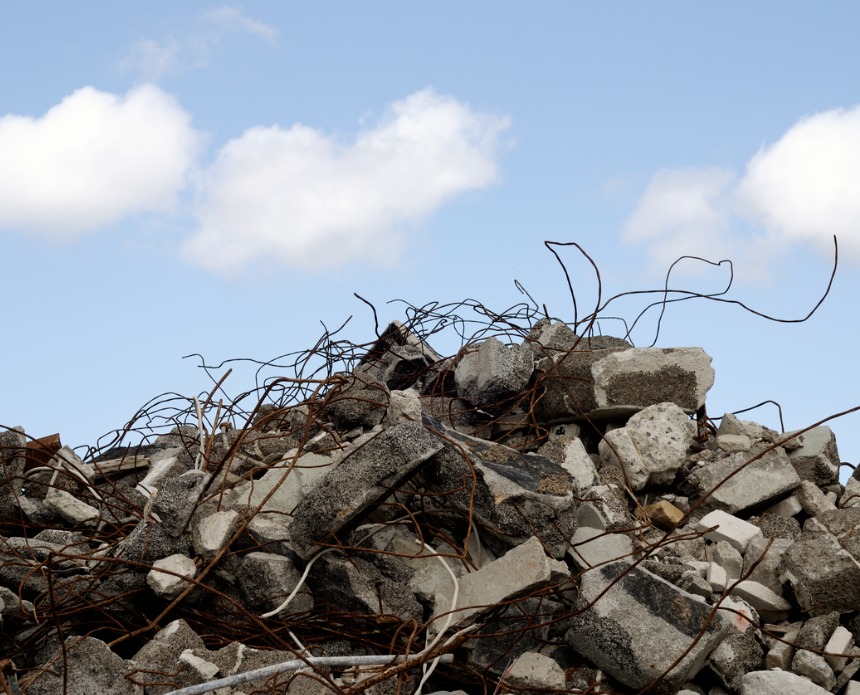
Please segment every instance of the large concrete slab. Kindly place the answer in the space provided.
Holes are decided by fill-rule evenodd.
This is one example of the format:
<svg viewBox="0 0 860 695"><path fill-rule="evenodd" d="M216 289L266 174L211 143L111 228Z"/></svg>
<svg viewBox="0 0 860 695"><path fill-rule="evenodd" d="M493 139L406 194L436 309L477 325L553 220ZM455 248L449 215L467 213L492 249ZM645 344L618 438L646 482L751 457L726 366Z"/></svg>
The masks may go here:
<svg viewBox="0 0 860 695"><path fill-rule="evenodd" d="M290 531L292 548L305 560L315 553L317 541L333 541L338 532L359 522L368 511L380 503L429 459L443 448L443 442L429 432L421 424L403 423L386 429L344 458L308 492L295 509Z"/></svg>
<svg viewBox="0 0 860 695"><path fill-rule="evenodd" d="M645 569L622 562L615 562L587 572L582 576L578 601L580 610L573 618L565 639L573 649L626 685L639 690L662 676L661 682L652 693L673 693L700 669L711 652L733 629L730 618L719 613L711 617L712 607ZM677 659L678 665L668 670Z"/></svg>
<svg viewBox="0 0 860 695"><path fill-rule="evenodd" d="M707 497L703 507L707 509L720 509L732 514L755 507L792 491L800 484L801 480L786 454L780 447L766 452L767 446L757 443L749 452L739 452L702 464L689 475L687 480L698 498Z"/></svg>

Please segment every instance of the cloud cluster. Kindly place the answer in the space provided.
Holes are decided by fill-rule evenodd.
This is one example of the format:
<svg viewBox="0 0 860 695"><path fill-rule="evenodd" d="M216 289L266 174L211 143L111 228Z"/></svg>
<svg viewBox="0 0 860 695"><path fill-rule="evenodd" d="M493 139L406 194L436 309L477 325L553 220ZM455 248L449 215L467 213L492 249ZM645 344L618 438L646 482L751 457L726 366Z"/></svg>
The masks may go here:
<svg viewBox="0 0 860 695"><path fill-rule="evenodd" d="M164 212L172 209L201 148L201 138L191 125L189 116L171 96L154 86L142 86L121 97L86 86L67 97L40 118L11 115L0 117L0 229L18 229L56 237L73 237L113 224L130 215L141 212Z"/></svg>
<svg viewBox="0 0 860 695"><path fill-rule="evenodd" d="M742 176L717 168L666 169L655 174L623 230L623 238L630 243L647 244L651 257L663 267L682 254L694 254L712 258L732 257L748 275L766 275L765 259L768 254L783 251L797 243L810 243L831 252L833 235L837 235L842 250L851 258L860 259L860 105L850 109L835 109L804 118L791 127L777 142L763 147L749 160ZM751 238L749 229L758 230Z"/></svg>
<svg viewBox="0 0 860 695"><path fill-rule="evenodd" d="M12 116L0 117L0 228L58 237L73 237L93 232L138 213L171 211L178 200L196 200L190 210L197 223L181 249L186 260L218 272L235 273L258 261L293 267L329 267L366 257L383 263L398 258L408 232L448 201L466 192L492 185L498 178L497 157L502 134L510 122L504 117L478 112L456 99L425 89L392 104L383 117L347 142L305 125L254 127L224 145L207 168L197 166L204 137L192 127L190 116L161 88L147 84L120 96L86 87L75 92L39 118ZM196 189L189 186L193 172Z"/></svg>
<svg viewBox="0 0 860 695"><path fill-rule="evenodd" d="M402 234L451 199L467 191L488 186L498 178L496 157L501 134L509 123L506 118L475 112L463 103L426 89L393 104L378 123L360 133L348 143L306 126L252 128L223 147L204 179L204 200L198 212L199 226L184 248L186 257L213 270L233 272L256 260L276 261L294 267L334 266L363 256L385 261L396 257L403 244Z"/></svg>

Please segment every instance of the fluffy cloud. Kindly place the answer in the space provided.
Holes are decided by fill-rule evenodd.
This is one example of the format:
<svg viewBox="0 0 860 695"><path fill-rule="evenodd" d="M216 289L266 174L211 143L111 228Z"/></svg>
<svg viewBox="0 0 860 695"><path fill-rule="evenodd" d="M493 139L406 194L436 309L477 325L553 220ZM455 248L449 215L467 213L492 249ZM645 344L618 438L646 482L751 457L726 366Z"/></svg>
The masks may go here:
<svg viewBox="0 0 860 695"><path fill-rule="evenodd" d="M732 257L749 274L763 274L761 248L777 252L797 243L811 243L832 252L832 235L836 236L847 256L860 260L860 105L851 109L830 110L800 120L775 143L761 148L749 161L743 176L735 177L729 171L711 168L665 170L655 175L623 230L623 237L627 242L648 244L650 256L664 265L685 252L710 257ZM751 238L740 230L757 229L756 235Z"/></svg>
<svg viewBox="0 0 860 695"><path fill-rule="evenodd" d="M198 153L201 142L199 134L191 127L189 115L170 96L154 86L142 86L121 97L86 86L67 97L40 118L10 115L0 118L0 229L14 229L58 237L74 237L117 222L130 215L143 212L163 212L172 208Z"/></svg>
<svg viewBox="0 0 860 695"><path fill-rule="evenodd" d="M294 267L329 267L360 258L384 261L396 259L403 242L403 231L420 222L447 201L467 191L486 187L497 181L497 155L501 134L509 124L506 118L474 111L466 104L426 89L393 104L379 123L358 133L353 142L344 142L307 126L252 128L223 147L203 180L203 201L198 212L198 227L183 249L187 258L216 271L236 272L258 259Z"/></svg>

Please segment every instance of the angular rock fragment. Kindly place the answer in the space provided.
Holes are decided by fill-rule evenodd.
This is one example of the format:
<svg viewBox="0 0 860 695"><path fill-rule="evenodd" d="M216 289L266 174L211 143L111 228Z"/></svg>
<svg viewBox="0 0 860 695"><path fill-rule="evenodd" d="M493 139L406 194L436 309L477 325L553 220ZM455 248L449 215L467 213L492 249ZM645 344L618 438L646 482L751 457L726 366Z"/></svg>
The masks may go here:
<svg viewBox="0 0 860 695"><path fill-rule="evenodd" d="M672 693L700 669L711 652L733 630L730 620L718 611L714 616L710 606L646 570L623 562L616 562L585 573L581 579L578 607L566 636L567 643L575 650L631 688L640 689L661 678L655 692ZM677 666L670 668L677 659Z"/></svg>
<svg viewBox="0 0 860 695"><path fill-rule="evenodd" d="M668 485L673 481L677 471L685 462L685 456L694 434L694 426L680 407L672 403L659 403L645 408L631 417L625 427L609 431L598 447L603 464L622 467L633 490L640 490L649 485Z"/></svg>
<svg viewBox="0 0 860 695"><path fill-rule="evenodd" d="M506 346L493 336L481 343L476 349L470 348L459 361L455 369L455 378L458 395L483 408L489 408L523 392L531 377L534 367L533 355L527 345Z"/></svg>
<svg viewBox="0 0 860 695"><path fill-rule="evenodd" d="M711 366L711 358L700 348L634 348L608 354L593 363L592 372L594 382L595 406L598 411L627 412L664 402L671 402L688 412L695 412L704 405L706 393L714 383L714 371Z"/></svg>
<svg viewBox="0 0 860 695"><path fill-rule="evenodd" d="M238 572L238 579L245 598L252 609L264 612L272 611L280 606L294 591L299 584L301 575L290 558L280 555L259 551L246 554L242 559ZM308 587L301 587L280 615L289 615L306 612L314 607L314 599Z"/></svg>
<svg viewBox="0 0 860 695"><path fill-rule="evenodd" d="M450 619L452 629L466 624L497 604L536 589L563 582L569 578L569 571L565 563L548 558L537 538L533 537L476 572L468 574L459 579L459 591L454 604L453 587L440 585L432 622L437 632Z"/></svg>
<svg viewBox="0 0 860 695"><path fill-rule="evenodd" d="M762 504L794 490L802 482L782 448L768 450L764 445L757 444L748 452L735 453L701 465L688 476L687 483L691 485L697 497L705 499L704 508L719 509L734 514Z"/></svg>
<svg viewBox="0 0 860 695"><path fill-rule="evenodd" d="M826 695L829 691L815 684L802 676L787 671L772 670L768 671L753 671L743 676L741 680L740 695Z"/></svg>
<svg viewBox="0 0 860 695"><path fill-rule="evenodd" d="M193 579L197 571L196 565L192 559L182 554L176 554L156 561L147 576L147 582L155 594L164 600L171 600L179 596L188 586L187 579Z"/></svg>
<svg viewBox="0 0 860 695"><path fill-rule="evenodd" d="M818 426L803 433L802 445L788 454L791 462L801 478L817 485L826 485L836 480L838 476L840 461L835 437L831 429L825 426Z"/></svg>
<svg viewBox="0 0 860 695"><path fill-rule="evenodd" d="M62 663L65 676L57 670L50 668L38 670L21 682L29 695L54 695L61 692L67 695L92 695L96 693L108 693L119 695L142 695L143 689L125 678L126 672L126 663L103 642L93 637L82 637L73 636L66 638L63 649L58 651L51 660L54 663Z"/></svg>
<svg viewBox="0 0 860 695"><path fill-rule="evenodd" d="M291 532L291 545L301 557L308 558L315 552L317 541L334 540L334 535L346 527L357 524L366 512L391 494L395 488L414 473L429 459L443 448L443 443L419 424L403 423L387 429L347 456L310 490L295 509Z"/></svg>

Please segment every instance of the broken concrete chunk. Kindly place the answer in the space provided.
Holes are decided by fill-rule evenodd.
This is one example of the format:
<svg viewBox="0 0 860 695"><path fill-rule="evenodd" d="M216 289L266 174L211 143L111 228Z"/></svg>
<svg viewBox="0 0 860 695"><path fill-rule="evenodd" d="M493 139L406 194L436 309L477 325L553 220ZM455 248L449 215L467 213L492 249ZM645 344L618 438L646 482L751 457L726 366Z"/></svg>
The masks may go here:
<svg viewBox="0 0 860 695"><path fill-rule="evenodd" d="M673 403L660 403L645 408L631 417L625 427L609 431L599 446L600 457L604 464L618 466L623 469L634 490L640 490L649 485L666 485L672 482L678 469L685 463L685 456L694 433L694 427L682 409Z"/></svg>
<svg viewBox="0 0 860 695"><path fill-rule="evenodd" d="M751 540L744 554L744 574L748 579L762 584L777 594L782 595L782 583L780 577L780 568L782 556L788 548L792 545L793 541L782 538L767 539L762 536L757 536Z"/></svg>
<svg viewBox="0 0 860 695"><path fill-rule="evenodd" d="M258 509L263 512L272 512L290 516L304 495L302 487L303 481L302 471L296 467L291 466L291 462L282 462L281 464L270 469L258 479L245 482L235 488L236 497L230 506L235 510L242 510L249 511Z"/></svg>
<svg viewBox="0 0 860 695"><path fill-rule="evenodd" d="M746 435L718 434L716 440L718 448L722 451L730 453L735 452L745 452L750 450L752 446L752 440Z"/></svg>
<svg viewBox="0 0 860 695"><path fill-rule="evenodd" d="M803 433L802 446L789 453L789 458L801 478L817 485L826 485L838 479L840 461L835 436L828 426L818 426Z"/></svg>
<svg viewBox="0 0 860 695"><path fill-rule="evenodd" d="M704 508L721 509L733 514L767 502L794 490L800 483L800 479L784 451L780 448L769 450L763 444L757 444L748 452L734 453L720 459L699 466L687 477L687 483L691 485L698 499L705 498Z"/></svg>
<svg viewBox="0 0 860 695"><path fill-rule="evenodd" d="M390 394L390 399L387 411L382 423L389 426L402 422L421 422L422 414L422 408L420 396L416 390L393 390Z"/></svg>
<svg viewBox="0 0 860 695"><path fill-rule="evenodd" d="M830 692L815 684L808 679L804 677L788 671L770 670L768 671L753 671L743 676L741 680L740 695L826 695Z"/></svg>
<svg viewBox="0 0 860 695"><path fill-rule="evenodd" d="M579 526L570 541L570 547L566 553L580 569L587 569L610 562L631 557L634 549L632 540L624 533L614 533L585 526Z"/></svg>
<svg viewBox="0 0 860 695"><path fill-rule="evenodd" d="M378 425L384 418L389 400L389 389L385 384L369 379L363 379L356 376L345 376L343 381L335 386L326 396L325 411L332 419L338 428L345 431L357 427L369 429Z"/></svg>
<svg viewBox="0 0 860 695"><path fill-rule="evenodd" d="M594 362L592 368L596 408L600 411L626 409L636 410L662 402L671 402L688 412L695 412L704 405L706 393L714 383L714 371L711 365L711 358L700 348L633 348L628 350L611 353Z"/></svg>
<svg viewBox="0 0 860 695"><path fill-rule="evenodd" d="M761 535L761 531L758 527L721 510L715 510L704 517L695 525L696 531L705 531L705 538L714 542L726 541L742 554L750 542L755 537Z"/></svg>
<svg viewBox="0 0 860 695"><path fill-rule="evenodd" d="M829 500L822 490L813 482L808 479L802 480L795 493L796 496L803 510L810 516L815 516L824 512L835 510L836 508L835 504Z"/></svg>
<svg viewBox="0 0 860 695"><path fill-rule="evenodd" d="M416 472L420 466L443 448L443 442L426 430L421 424L403 423L387 429L347 456L310 490L295 509L291 532L291 545L302 558L308 558L316 551L316 541L330 539L343 528L357 524L366 512L390 495L396 487Z"/></svg>
<svg viewBox="0 0 860 695"><path fill-rule="evenodd" d="M48 491L43 501L44 506L57 514L66 521L74 525L83 524L93 524L99 520L100 516L99 510L79 499L67 491L51 486Z"/></svg>
<svg viewBox="0 0 860 695"><path fill-rule="evenodd" d="M737 692L740 688L741 682L744 675L761 667L763 656L763 650L754 636L748 633L735 632L724 639L714 650L711 654L708 661L711 669L731 692Z"/></svg>
<svg viewBox="0 0 860 695"><path fill-rule="evenodd" d="M476 348L470 348L459 361L455 369L455 379L458 395L483 408L492 407L524 391L534 370L534 361L531 350L528 345L506 346L494 337L490 337Z"/></svg>
<svg viewBox="0 0 860 695"><path fill-rule="evenodd" d="M791 669L793 672L806 677L814 683L830 692L835 684L835 675L823 656L804 649L801 649L796 652L792 661L792 665Z"/></svg>
<svg viewBox="0 0 860 695"><path fill-rule="evenodd" d="M104 642L93 637L83 637L71 636L66 639L62 650L58 650L50 662L64 664L65 677L56 669L48 667L28 675L21 683L29 695L54 695L59 692L68 695L92 695L96 693L108 693L119 695L141 695L142 689L126 678L126 665L123 659L112 651Z"/></svg>
<svg viewBox="0 0 860 695"><path fill-rule="evenodd" d="M300 583L301 575L290 558L272 553L258 551L249 553L243 557L237 573L239 583L245 598L252 609L267 612L278 608ZM310 611L314 605L314 599L307 587L303 587L296 594L290 603L284 610L282 616Z"/></svg>
<svg viewBox="0 0 860 695"><path fill-rule="evenodd" d="M216 556L229 541L233 534L237 531L241 518L237 512L231 510L210 513L192 524L192 542L196 553L205 559L210 559Z"/></svg>
<svg viewBox="0 0 860 695"><path fill-rule="evenodd" d="M786 550L782 559L780 576L783 581L790 581L800 609L813 615L834 611L845 612L860 610L860 565L839 543L835 537L826 534L809 537L805 535Z"/></svg>
<svg viewBox="0 0 860 695"><path fill-rule="evenodd" d="M195 578L197 569L193 559L181 554L175 554L156 561L147 575L147 583L155 594L164 600L172 600L181 594L188 586L188 579Z"/></svg>
<svg viewBox="0 0 860 695"><path fill-rule="evenodd" d="M566 563L548 558L539 540L534 536L476 572L466 575L459 579L459 592L456 605L452 605L453 587L440 585L432 621L437 632L447 623L449 611L452 619L451 627L463 626L484 611L491 609L494 605L536 589L555 584L559 584L570 577Z"/></svg>
<svg viewBox="0 0 860 695"><path fill-rule="evenodd" d="M792 631L785 634L783 641L775 641L773 645L769 650L765 658L765 666L771 669L780 669L784 671L790 670L795 651L793 644L798 632Z"/></svg>
<svg viewBox="0 0 860 695"><path fill-rule="evenodd" d="M854 643L854 638L851 632L840 624L833 633L824 648L828 654L823 655L828 664L834 672L838 674L843 670L849 659L849 653Z"/></svg>
<svg viewBox="0 0 860 695"><path fill-rule="evenodd" d="M579 602L580 609L574 616L565 639L573 649L629 687L641 689L667 673L655 692L673 693L699 670L711 652L733 629L730 620L723 614L711 615L712 607L641 567L631 567L625 562L616 562L585 573L581 578Z"/></svg>
<svg viewBox="0 0 860 695"><path fill-rule="evenodd" d="M164 529L172 536L178 536L185 532L198 503L211 478L209 474L200 470L190 470L177 477L163 481L153 504L153 510L158 516Z"/></svg>
<svg viewBox="0 0 860 695"><path fill-rule="evenodd" d="M748 602L766 619L773 621L785 619L792 605L782 597L767 587L754 581L744 580L734 584L731 589L731 594Z"/></svg>
<svg viewBox="0 0 860 695"><path fill-rule="evenodd" d="M525 652L513 662L505 678L505 684L514 688L530 690L562 690L565 686L565 675L563 670L551 657L535 652Z"/></svg>

